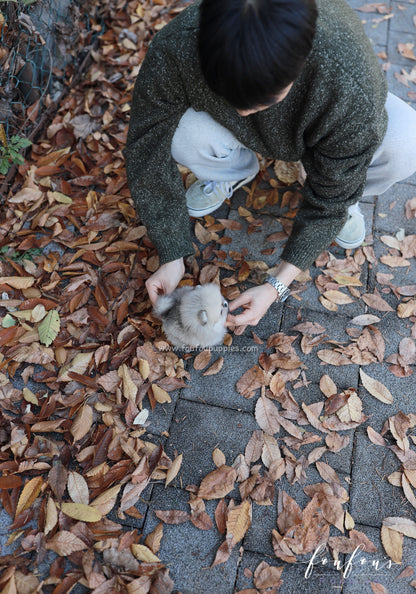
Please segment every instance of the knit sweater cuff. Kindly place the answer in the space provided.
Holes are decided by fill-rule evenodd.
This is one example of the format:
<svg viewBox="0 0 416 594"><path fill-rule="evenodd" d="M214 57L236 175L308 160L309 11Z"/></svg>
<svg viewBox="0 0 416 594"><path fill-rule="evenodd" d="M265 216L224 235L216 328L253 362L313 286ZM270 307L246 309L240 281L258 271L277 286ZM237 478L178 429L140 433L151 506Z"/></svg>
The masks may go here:
<svg viewBox="0 0 416 594"><path fill-rule="evenodd" d="M190 255L193 255L195 251L192 242L183 238L182 241L172 241L172 237L164 239L159 238L157 242L153 241L158 252L159 256L159 264L161 265L178 259L183 257L184 258Z"/></svg>

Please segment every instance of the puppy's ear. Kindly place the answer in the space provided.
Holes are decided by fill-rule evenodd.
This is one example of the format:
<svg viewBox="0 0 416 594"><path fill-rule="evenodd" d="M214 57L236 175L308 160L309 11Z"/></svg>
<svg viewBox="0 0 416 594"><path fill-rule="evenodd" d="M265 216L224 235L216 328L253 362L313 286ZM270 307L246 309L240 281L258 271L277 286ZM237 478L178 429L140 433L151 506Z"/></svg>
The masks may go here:
<svg viewBox="0 0 416 594"><path fill-rule="evenodd" d="M198 314L199 321L200 321L202 325L206 325L208 321L207 313L206 310L200 310Z"/></svg>

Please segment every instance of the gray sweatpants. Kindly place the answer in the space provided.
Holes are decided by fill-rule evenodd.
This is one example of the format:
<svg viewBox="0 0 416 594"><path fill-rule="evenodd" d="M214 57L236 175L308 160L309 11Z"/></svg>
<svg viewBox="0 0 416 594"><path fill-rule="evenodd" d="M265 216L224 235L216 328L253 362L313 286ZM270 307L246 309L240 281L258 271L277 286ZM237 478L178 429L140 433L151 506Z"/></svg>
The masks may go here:
<svg viewBox="0 0 416 594"><path fill-rule="evenodd" d="M182 117L173 138L171 150L173 158L179 163L189 168L198 179L204 180L236 182L258 172L259 166L256 154L238 141L231 132L216 122L207 112L197 112L190 107ZM388 93L386 107L388 114L388 127L383 141L375 153L367 172L367 182L363 195L380 195L395 183L408 177L416 171L416 111L395 95Z"/></svg>

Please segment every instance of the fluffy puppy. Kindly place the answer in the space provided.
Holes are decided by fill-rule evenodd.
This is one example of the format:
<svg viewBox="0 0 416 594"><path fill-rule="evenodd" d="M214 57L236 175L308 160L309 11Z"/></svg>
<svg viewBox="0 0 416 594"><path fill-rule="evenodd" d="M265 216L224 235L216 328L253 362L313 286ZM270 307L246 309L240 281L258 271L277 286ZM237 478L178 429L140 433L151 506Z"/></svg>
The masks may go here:
<svg viewBox="0 0 416 594"><path fill-rule="evenodd" d="M225 322L228 311L228 303L222 296L218 285L212 283L193 287L186 286L175 290L170 295L159 296L153 313L162 320L165 334L174 347L183 348L188 346L199 347L207 347L216 345L222 342L226 331Z"/></svg>

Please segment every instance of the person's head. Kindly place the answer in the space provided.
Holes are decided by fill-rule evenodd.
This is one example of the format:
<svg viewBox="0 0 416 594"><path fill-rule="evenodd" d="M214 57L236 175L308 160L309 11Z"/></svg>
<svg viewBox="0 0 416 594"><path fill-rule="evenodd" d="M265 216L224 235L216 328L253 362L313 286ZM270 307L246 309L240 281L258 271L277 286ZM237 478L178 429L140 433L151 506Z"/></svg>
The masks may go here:
<svg viewBox="0 0 416 594"><path fill-rule="evenodd" d="M203 0L200 7L199 44L199 55L202 72L210 88L239 110L255 110L259 107L269 106L284 98L285 92L299 75L311 50L316 26L317 12L315 0Z"/></svg>

